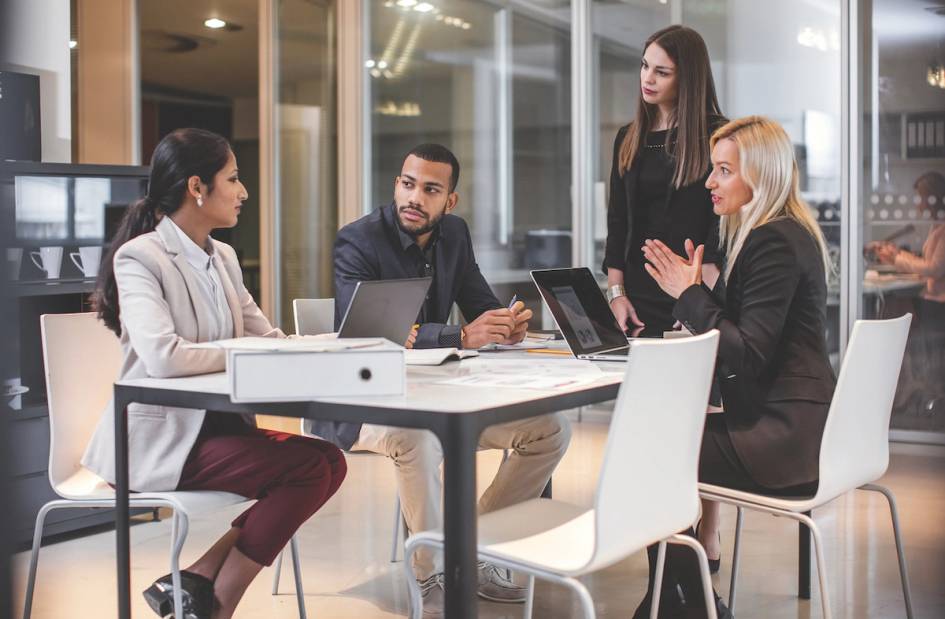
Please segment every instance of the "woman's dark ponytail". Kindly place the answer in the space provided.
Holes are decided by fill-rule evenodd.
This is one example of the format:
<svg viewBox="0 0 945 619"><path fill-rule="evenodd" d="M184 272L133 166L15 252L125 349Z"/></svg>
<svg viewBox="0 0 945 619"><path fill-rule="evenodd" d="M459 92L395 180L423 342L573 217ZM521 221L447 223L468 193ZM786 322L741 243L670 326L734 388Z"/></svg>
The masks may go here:
<svg viewBox="0 0 945 619"><path fill-rule="evenodd" d="M121 246L140 235L152 232L162 218L177 211L183 203L188 181L191 176L198 176L208 187L208 193L212 193L214 176L226 165L231 149L226 139L214 133L199 129L188 128L175 130L163 138L153 152L147 196L137 201L129 207L119 225L103 261L92 298L92 306L107 327L120 336L121 332L120 313L117 284L114 273L114 256Z"/></svg>

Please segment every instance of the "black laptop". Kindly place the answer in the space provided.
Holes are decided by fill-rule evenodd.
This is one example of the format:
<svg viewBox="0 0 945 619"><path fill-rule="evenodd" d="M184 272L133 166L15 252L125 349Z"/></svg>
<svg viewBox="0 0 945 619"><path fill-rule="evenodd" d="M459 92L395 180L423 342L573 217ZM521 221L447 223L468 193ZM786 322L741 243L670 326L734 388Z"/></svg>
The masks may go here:
<svg viewBox="0 0 945 619"><path fill-rule="evenodd" d="M399 345L405 343L425 301L426 295L432 281L431 277L365 281L358 282L339 329L339 338L362 338L383 337Z"/></svg>
<svg viewBox="0 0 945 619"><path fill-rule="evenodd" d="M585 267L531 271L531 276L572 352L578 359L616 361L626 361L630 349L628 337L620 327L591 271ZM663 333L653 334L644 331L634 337L661 337Z"/></svg>

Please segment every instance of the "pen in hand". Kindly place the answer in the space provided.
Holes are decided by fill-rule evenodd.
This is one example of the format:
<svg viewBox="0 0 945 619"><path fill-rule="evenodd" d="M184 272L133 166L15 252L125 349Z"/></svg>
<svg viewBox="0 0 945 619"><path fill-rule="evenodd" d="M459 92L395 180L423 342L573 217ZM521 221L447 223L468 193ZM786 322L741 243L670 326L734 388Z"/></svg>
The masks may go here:
<svg viewBox="0 0 945 619"><path fill-rule="evenodd" d="M517 300L517 294L515 294L511 299L508 305L508 309L511 310L516 302Z"/></svg>

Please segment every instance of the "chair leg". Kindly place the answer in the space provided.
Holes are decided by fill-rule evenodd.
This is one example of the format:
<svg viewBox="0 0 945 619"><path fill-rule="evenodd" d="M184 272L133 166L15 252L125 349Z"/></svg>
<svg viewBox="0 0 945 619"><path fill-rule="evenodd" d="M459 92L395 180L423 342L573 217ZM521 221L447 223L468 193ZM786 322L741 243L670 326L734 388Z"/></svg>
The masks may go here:
<svg viewBox="0 0 945 619"><path fill-rule="evenodd" d="M400 498L398 493L395 500L392 533L392 538L390 562L394 563L398 561L398 550L400 543L400 535L402 527L406 532L406 526L402 514ZM406 534L404 534L404 540L406 541Z"/></svg>
<svg viewBox="0 0 945 619"><path fill-rule="evenodd" d="M171 553L170 559L174 602L174 617L183 617L182 591L182 587L179 563L179 558L188 532L189 524L187 514L174 509L172 518Z"/></svg>
<svg viewBox="0 0 945 619"><path fill-rule="evenodd" d="M532 619L534 606L535 577L529 573L528 579L526 597L524 615L524 619Z"/></svg>
<svg viewBox="0 0 945 619"><path fill-rule="evenodd" d="M688 546L696 553L699 566L702 585L708 619L717 619L717 614L709 569L707 556L703 547L697 540L687 535L677 534L668 539L669 542Z"/></svg>
<svg viewBox="0 0 945 619"><path fill-rule="evenodd" d="M587 589L579 580L570 577L560 578L560 582L572 588L577 594L580 601L585 619L596 619L596 614L592 598Z"/></svg>
<svg viewBox="0 0 945 619"><path fill-rule="evenodd" d="M807 526L811 533L815 552L821 597L823 619L830 619L831 615L829 600L823 544L819 529L813 519L805 514L793 513L785 513L785 515L789 515Z"/></svg>
<svg viewBox="0 0 945 619"><path fill-rule="evenodd" d="M911 596L911 588L908 577L907 565L904 554L904 550L898 516L898 510L893 493L886 487L874 484L867 484L860 487L863 490L881 493L886 499L888 503L892 522L898 558L900 574L907 616L908 619L913 619L914 615Z"/></svg>
<svg viewBox="0 0 945 619"><path fill-rule="evenodd" d="M729 609L734 615L734 611L736 600L736 590L737 578L739 566L741 538L743 525L744 513L741 506L736 505L736 521L734 543L732 561L728 602Z"/></svg>
<svg viewBox="0 0 945 619"><path fill-rule="evenodd" d="M650 619L657 619L658 615L661 592L662 582L664 574L665 564L666 540L659 541L657 561L651 599Z"/></svg>
<svg viewBox="0 0 945 619"><path fill-rule="evenodd" d="M412 619L422 619L422 598L419 584L416 579L412 566L412 557L416 546L409 544L405 544L403 566L406 581L408 586L408 616Z"/></svg>
<svg viewBox="0 0 945 619"><path fill-rule="evenodd" d="M44 504L37 514L35 524L28 575L26 592L25 597L23 619L29 619L31 615L31 610L38 564L39 555L46 516L55 509L59 509L73 507L68 502L56 500Z"/></svg>
<svg viewBox="0 0 945 619"><path fill-rule="evenodd" d="M306 619L306 612L301 572L300 556L297 537L294 535L290 541L290 548L293 565L296 593L299 610L299 619Z"/></svg>
<svg viewBox="0 0 945 619"><path fill-rule="evenodd" d="M277 556L273 566L273 570L272 595L279 595L279 589L284 548Z"/></svg>

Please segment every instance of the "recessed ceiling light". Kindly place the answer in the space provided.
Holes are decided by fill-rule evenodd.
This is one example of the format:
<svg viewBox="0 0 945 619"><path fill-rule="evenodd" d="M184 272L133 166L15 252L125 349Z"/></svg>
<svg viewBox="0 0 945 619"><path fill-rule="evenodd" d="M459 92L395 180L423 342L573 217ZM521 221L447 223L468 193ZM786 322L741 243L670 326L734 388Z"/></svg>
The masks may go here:
<svg viewBox="0 0 945 619"><path fill-rule="evenodd" d="M209 28L214 29L220 29L226 27L227 23L221 19L215 18L210 18L204 21L204 25Z"/></svg>
<svg viewBox="0 0 945 619"><path fill-rule="evenodd" d="M77 41L74 40L70 40L69 43L69 48L71 49L75 49L77 46Z"/></svg>
<svg viewBox="0 0 945 619"><path fill-rule="evenodd" d="M418 0L397 0L396 4L401 7L405 8L409 8L414 6L418 4Z"/></svg>
<svg viewBox="0 0 945 619"><path fill-rule="evenodd" d="M421 2L412 8L413 10L418 12L425 13L433 11L435 7L431 4L427 2Z"/></svg>

